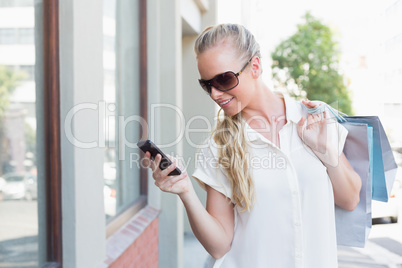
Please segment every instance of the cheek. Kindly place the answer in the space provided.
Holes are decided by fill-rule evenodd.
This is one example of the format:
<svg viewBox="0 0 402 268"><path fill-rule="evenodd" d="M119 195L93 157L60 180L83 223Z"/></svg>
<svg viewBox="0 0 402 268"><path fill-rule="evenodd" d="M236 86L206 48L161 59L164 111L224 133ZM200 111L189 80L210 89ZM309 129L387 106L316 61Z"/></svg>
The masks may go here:
<svg viewBox="0 0 402 268"><path fill-rule="evenodd" d="M240 87L235 89L237 90L233 92L233 95L236 97L237 101L242 103L242 107L244 105L247 105L251 99L252 95L252 94L249 93L246 88L242 88Z"/></svg>

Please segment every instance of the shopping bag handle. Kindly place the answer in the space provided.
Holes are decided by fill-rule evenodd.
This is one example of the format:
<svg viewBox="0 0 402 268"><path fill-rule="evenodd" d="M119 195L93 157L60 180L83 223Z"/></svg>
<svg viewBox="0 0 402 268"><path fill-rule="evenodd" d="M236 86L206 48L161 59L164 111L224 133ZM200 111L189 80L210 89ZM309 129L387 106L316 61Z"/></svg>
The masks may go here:
<svg viewBox="0 0 402 268"><path fill-rule="evenodd" d="M311 101L318 104L317 106L313 108L309 108L305 105L303 104L302 106L308 113L313 114L317 114L322 113L324 112L326 108L335 116L338 122L344 122L348 121L343 117L348 115L335 109L326 103L322 101Z"/></svg>

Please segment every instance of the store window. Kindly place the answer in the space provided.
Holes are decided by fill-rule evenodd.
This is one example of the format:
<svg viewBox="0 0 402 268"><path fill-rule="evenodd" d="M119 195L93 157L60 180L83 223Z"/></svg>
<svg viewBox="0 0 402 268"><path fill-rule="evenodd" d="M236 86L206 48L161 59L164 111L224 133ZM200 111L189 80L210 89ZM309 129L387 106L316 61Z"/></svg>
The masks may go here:
<svg viewBox="0 0 402 268"><path fill-rule="evenodd" d="M11 45L12 44L34 44L34 29L32 28L0 28L0 44L6 45L7 44ZM11 8L14 9L18 9L16 6L15 8Z"/></svg>
<svg viewBox="0 0 402 268"><path fill-rule="evenodd" d="M13 28L0 28L0 44L3 45L12 44L16 44L18 39L17 34L17 29Z"/></svg>
<svg viewBox="0 0 402 268"><path fill-rule="evenodd" d="M104 0L103 17L104 50L103 54L104 78L105 126L104 189L104 195L105 213L108 225L110 223L128 208L133 206L145 193L141 190L141 185L139 161L139 149L135 146L140 137L140 122L141 118L140 103L141 98L140 87L141 74L140 61L140 25L138 1L126 1Z"/></svg>
<svg viewBox="0 0 402 268"><path fill-rule="evenodd" d="M33 0L0 0L0 8L3 7L32 7L33 5Z"/></svg>
<svg viewBox="0 0 402 268"><path fill-rule="evenodd" d="M0 55L12 52L12 57L0 57L0 203L0 267L38 267L39 246L38 241L38 227L40 220L38 216L38 172L37 165L38 161L37 144L36 84L34 79L35 59L35 51L31 46L17 47L10 51L9 46L21 42L34 45L34 33L35 29L33 1L4 1L0 2L0 12L7 12L14 20L2 21L5 17L0 17L0 25L6 25L14 27L0 29ZM22 23L31 27L22 29L16 28ZM31 13L31 16L21 16L23 10L23 14Z"/></svg>
<svg viewBox="0 0 402 268"><path fill-rule="evenodd" d="M27 81L34 81L35 79L35 66L29 65L21 65L20 64L19 69L23 74L23 79Z"/></svg>
<svg viewBox="0 0 402 268"><path fill-rule="evenodd" d="M3 65L3 68L5 68L10 71L15 75L17 80L20 81L17 83L21 84L22 83L26 85L26 82L29 81L34 81L35 79L35 66L33 65ZM35 93L34 91L33 94Z"/></svg>
<svg viewBox="0 0 402 268"><path fill-rule="evenodd" d="M32 28L19 28L18 31L18 43L21 44L34 44L34 29Z"/></svg>

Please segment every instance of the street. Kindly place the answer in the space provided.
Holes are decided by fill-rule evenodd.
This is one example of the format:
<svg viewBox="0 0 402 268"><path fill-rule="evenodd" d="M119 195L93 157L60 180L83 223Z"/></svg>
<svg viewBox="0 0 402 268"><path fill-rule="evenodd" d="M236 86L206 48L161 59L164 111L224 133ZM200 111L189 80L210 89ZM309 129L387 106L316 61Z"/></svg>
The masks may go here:
<svg viewBox="0 0 402 268"><path fill-rule="evenodd" d="M378 224L373 225L370 233L369 240L364 248L338 247L338 260L340 268L369 267L367 268L382 267L397 268L402 267L402 222L392 224L389 220L385 219Z"/></svg>
<svg viewBox="0 0 402 268"><path fill-rule="evenodd" d="M37 201L14 200L0 201L0 268L10 268L25 267L34 268L38 267L37 259L38 245L37 239L38 231Z"/></svg>

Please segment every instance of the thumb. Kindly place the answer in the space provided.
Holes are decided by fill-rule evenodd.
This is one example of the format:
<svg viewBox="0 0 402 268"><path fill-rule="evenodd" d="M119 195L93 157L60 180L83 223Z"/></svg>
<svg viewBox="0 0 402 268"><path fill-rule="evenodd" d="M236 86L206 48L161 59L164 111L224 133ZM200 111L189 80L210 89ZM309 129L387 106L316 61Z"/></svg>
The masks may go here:
<svg viewBox="0 0 402 268"><path fill-rule="evenodd" d="M303 115L297 125L297 131L300 138L302 138L302 131L305 120L305 118Z"/></svg>
<svg viewBox="0 0 402 268"><path fill-rule="evenodd" d="M298 123L298 126L301 127L303 126L305 121L305 117L303 115Z"/></svg>

